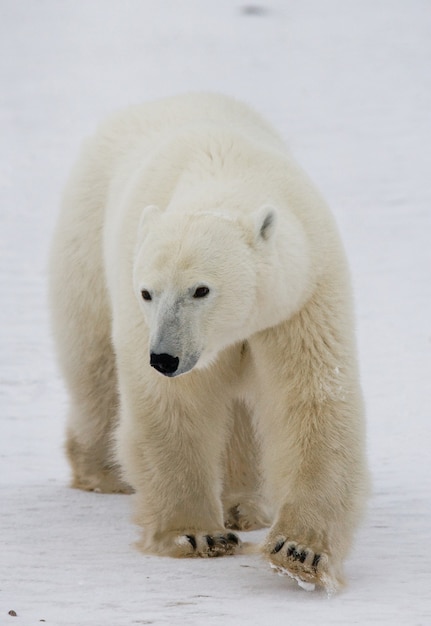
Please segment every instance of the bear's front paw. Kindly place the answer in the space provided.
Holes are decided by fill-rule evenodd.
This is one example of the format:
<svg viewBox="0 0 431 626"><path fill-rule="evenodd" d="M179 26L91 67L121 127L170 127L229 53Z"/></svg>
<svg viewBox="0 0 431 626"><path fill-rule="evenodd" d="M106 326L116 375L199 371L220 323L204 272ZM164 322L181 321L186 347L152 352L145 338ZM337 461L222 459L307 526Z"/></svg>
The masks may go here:
<svg viewBox="0 0 431 626"><path fill-rule="evenodd" d="M335 592L339 586L336 580L330 573L329 568L329 560L328 555L323 552L315 550L308 546L300 544L282 535L278 535L275 539L271 539L265 544L264 551L269 558L271 566L274 569L281 575L287 575L296 580L299 586L308 591L314 590L316 585L323 587L329 594Z"/></svg>

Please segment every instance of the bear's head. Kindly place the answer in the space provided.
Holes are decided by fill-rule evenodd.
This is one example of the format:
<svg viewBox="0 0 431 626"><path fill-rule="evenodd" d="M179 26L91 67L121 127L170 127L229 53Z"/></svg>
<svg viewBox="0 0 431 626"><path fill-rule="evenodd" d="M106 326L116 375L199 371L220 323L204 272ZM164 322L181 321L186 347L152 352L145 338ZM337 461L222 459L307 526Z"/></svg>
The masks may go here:
<svg viewBox="0 0 431 626"><path fill-rule="evenodd" d="M270 207L263 207L252 216L237 218L219 211L203 211L195 213L162 211L153 205L145 209L140 222L134 267L134 289L149 330L150 364L161 373L170 377L186 373L195 367L206 367L221 350L248 337L259 328L257 311L259 307L259 268L268 256L277 213Z"/></svg>

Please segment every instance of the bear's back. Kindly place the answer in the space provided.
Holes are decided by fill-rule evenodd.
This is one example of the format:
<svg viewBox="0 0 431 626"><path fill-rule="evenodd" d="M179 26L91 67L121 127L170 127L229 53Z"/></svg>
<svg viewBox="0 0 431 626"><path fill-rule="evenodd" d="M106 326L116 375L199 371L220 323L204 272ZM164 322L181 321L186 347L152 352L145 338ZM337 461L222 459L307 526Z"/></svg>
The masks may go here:
<svg viewBox="0 0 431 626"><path fill-rule="evenodd" d="M276 148L283 149L284 144L275 130L255 111L243 103L224 95L209 93L191 93L157 100L152 102L129 107L110 116L99 128L95 137L96 143L102 142L103 146L121 155L138 142L145 141L158 143L158 138L175 134L184 129L202 127L231 129L237 133L242 132Z"/></svg>

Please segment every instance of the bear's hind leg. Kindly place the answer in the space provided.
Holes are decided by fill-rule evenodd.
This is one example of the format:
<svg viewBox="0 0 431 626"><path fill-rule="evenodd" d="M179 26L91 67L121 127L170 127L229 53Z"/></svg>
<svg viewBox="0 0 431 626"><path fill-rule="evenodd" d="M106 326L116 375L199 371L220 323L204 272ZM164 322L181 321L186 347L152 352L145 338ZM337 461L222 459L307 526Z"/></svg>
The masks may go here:
<svg viewBox="0 0 431 626"><path fill-rule="evenodd" d="M121 478L118 465L113 456L113 431L117 421L118 403L116 364L110 336L111 330L110 316L102 270L98 265L98 261L90 256L97 247L91 239L87 245L85 239L74 236L74 229L69 223L58 232L52 255L50 294L54 336L56 340L58 359L69 395L70 403L67 422L66 451L72 470L72 487L85 490L105 492L128 493L132 490Z"/></svg>
<svg viewBox="0 0 431 626"><path fill-rule="evenodd" d="M222 498L224 511L225 525L229 529L248 531L270 526L270 517L263 499L261 477L260 451L249 413L243 402L234 402L232 429L226 450L226 471Z"/></svg>
<svg viewBox="0 0 431 626"><path fill-rule="evenodd" d="M118 399L114 356L110 346L105 346L105 350L89 345L85 356L81 357L79 369L67 377L71 399L71 404L69 412L65 448L72 470L72 487L90 491L96 491L104 493L132 493L130 487L122 480L118 464L114 459L112 437L114 425L117 421Z"/></svg>
<svg viewBox="0 0 431 626"><path fill-rule="evenodd" d="M72 487L90 491L106 493L130 493L134 491L122 480L119 467L113 456L113 427L117 420L118 401L114 359L112 354L105 354L102 358L99 354L99 363L91 363L87 358L86 367L82 363L81 374L82 379L79 385L74 384L71 396L71 405L69 413L65 447L72 470Z"/></svg>

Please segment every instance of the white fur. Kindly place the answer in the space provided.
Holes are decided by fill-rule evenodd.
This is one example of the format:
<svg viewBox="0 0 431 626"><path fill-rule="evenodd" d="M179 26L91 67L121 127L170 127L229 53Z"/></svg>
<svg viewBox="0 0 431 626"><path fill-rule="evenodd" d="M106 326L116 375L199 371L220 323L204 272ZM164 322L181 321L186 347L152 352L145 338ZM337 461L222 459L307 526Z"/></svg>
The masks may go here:
<svg viewBox="0 0 431 626"><path fill-rule="evenodd" d="M227 540L225 526L243 529L266 525L270 514L272 526L263 549L274 566L307 584L338 585L342 579L342 566L361 512L367 488L361 394L357 374L349 280L346 262L334 222L323 200L291 157L274 131L256 114L242 104L217 95L189 95L132 108L109 119L85 147L67 188L52 251L51 290L54 326L60 361L71 395L67 447L77 487L107 491L135 490L136 521L143 527L142 550L159 554L211 556L240 549L231 535ZM178 359L178 369L168 378L149 366L150 352ZM194 297L199 286L210 290L204 297ZM115 430L115 459L110 443ZM284 540L290 549L277 549Z"/></svg>

